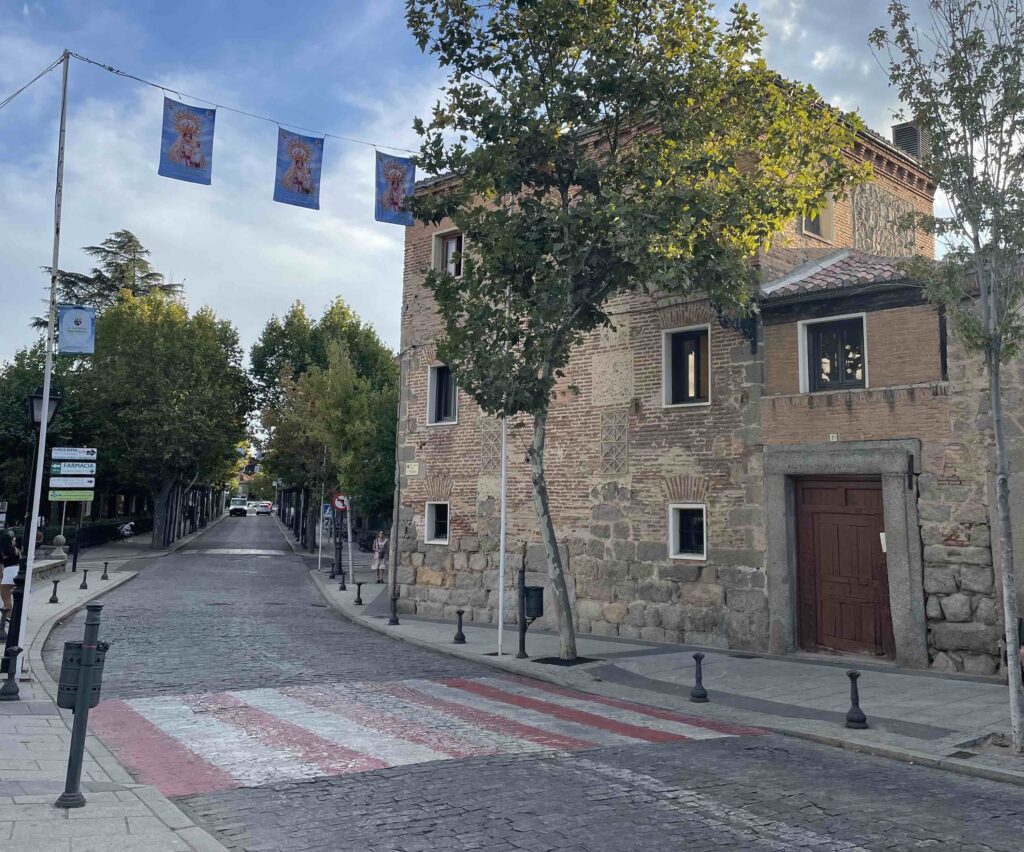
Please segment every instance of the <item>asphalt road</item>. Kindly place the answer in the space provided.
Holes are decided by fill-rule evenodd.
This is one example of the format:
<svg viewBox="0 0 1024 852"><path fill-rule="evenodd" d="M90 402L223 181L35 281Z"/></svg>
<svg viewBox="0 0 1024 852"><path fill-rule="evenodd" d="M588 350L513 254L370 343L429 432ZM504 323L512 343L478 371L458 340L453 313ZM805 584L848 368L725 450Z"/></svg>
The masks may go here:
<svg viewBox="0 0 1024 852"><path fill-rule="evenodd" d="M610 707L589 696L503 676L480 666L400 643L352 625L325 607L270 517L227 518L180 552L149 562L137 578L104 598L102 637L109 641L103 698L90 723L139 780L156 785L230 849L249 850L628 850L995 850L1024 850L1024 789L937 771L628 706ZM80 615L56 630L49 644L48 669L59 665L55 648L82 633Z"/></svg>

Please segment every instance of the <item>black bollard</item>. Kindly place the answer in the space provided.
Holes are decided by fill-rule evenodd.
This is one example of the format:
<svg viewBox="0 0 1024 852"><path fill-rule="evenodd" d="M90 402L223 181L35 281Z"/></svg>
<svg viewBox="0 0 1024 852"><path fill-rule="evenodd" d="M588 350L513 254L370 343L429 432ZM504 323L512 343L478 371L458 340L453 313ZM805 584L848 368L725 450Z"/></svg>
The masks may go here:
<svg viewBox="0 0 1024 852"><path fill-rule="evenodd" d="M328 578L332 580L337 579L338 574L337 573L336 560L331 560L331 571Z"/></svg>
<svg viewBox="0 0 1024 852"><path fill-rule="evenodd" d="M390 603L391 601L391 613L388 624L392 626L399 624L398 612L397 608L398 600L399 599L397 594L391 596Z"/></svg>
<svg viewBox="0 0 1024 852"><path fill-rule="evenodd" d="M23 650L19 647L10 647L6 649L7 665L7 679L0 688L0 701L11 701L18 700L20 690L15 678L16 670L16 661L17 657Z"/></svg>
<svg viewBox="0 0 1024 852"><path fill-rule="evenodd" d="M464 611L463 609L456 610L457 622L457 629L453 639L453 644L466 644L466 639L463 630L463 621Z"/></svg>
<svg viewBox="0 0 1024 852"><path fill-rule="evenodd" d="M707 691L704 687L702 681L702 661L705 656L701 653L696 653L692 655L695 662L695 683L690 692L690 701L696 703L707 703L709 699Z"/></svg>
<svg viewBox="0 0 1024 852"><path fill-rule="evenodd" d="M60 580L56 579L52 581L53 583L53 591L47 603L55 604L59 603L57 592L57 587Z"/></svg>
<svg viewBox="0 0 1024 852"><path fill-rule="evenodd" d="M361 598L361 587L363 583L362 581L356 582L357 591L356 596L354 601L354 605L363 605L363 602Z"/></svg>
<svg viewBox="0 0 1024 852"><path fill-rule="evenodd" d="M82 581L79 587L80 590L87 590L88 588L87 583L87 579L88 569L83 569L83 576Z"/></svg>
<svg viewBox="0 0 1024 852"><path fill-rule="evenodd" d="M104 570L100 580L109 580L108 573L108 565L109 563L105 561L104 564Z"/></svg>
<svg viewBox="0 0 1024 852"><path fill-rule="evenodd" d="M845 727L852 729L869 729L866 717L859 705L859 691L857 681L861 674L855 670L851 670L846 673L850 680L851 707L846 714L845 721Z"/></svg>
<svg viewBox="0 0 1024 852"><path fill-rule="evenodd" d="M0 640L5 640L7 637L6 622L8 610L4 609L0 609Z"/></svg>
<svg viewBox="0 0 1024 852"><path fill-rule="evenodd" d="M77 572L77 565L79 550L79 545L78 541L80 533L80 528L76 533L76 537L72 552L72 573Z"/></svg>
<svg viewBox="0 0 1024 852"><path fill-rule="evenodd" d="M339 591L346 591L347 589L345 578L346 573L343 564L339 570L340 581L339 586Z"/></svg>

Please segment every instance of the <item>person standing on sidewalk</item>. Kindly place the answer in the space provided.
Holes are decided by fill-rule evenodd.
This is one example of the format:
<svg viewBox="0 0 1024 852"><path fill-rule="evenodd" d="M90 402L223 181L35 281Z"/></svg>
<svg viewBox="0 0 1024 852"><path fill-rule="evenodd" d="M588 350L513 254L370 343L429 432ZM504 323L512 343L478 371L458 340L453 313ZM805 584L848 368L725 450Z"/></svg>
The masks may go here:
<svg viewBox="0 0 1024 852"><path fill-rule="evenodd" d="M384 575L387 564L387 554L389 541L383 530L380 530L373 542L373 568L376 573L377 584L384 583Z"/></svg>
<svg viewBox="0 0 1024 852"><path fill-rule="evenodd" d="M15 577L18 571L20 560L20 553L16 545L13 531L7 530L0 533L0 565L2 565L2 577L0 577L0 599L2 599L2 607L8 614L11 610L13 605L12 600L12 594Z"/></svg>

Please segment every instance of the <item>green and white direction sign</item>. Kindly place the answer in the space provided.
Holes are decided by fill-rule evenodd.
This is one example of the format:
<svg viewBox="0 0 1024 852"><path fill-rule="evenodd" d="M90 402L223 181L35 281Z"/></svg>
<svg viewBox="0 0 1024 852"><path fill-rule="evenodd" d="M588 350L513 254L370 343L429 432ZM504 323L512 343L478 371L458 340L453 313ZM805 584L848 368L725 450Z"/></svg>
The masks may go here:
<svg viewBox="0 0 1024 852"><path fill-rule="evenodd" d="M93 489L95 486L95 477L50 476L49 484L50 488L74 488Z"/></svg>
<svg viewBox="0 0 1024 852"><path fill-rule="evenodd" d="M76 460L95 461L97 457L97 450L93 448L61 447L53 447L51 451L51 457L55 460Z"/></svg>
<svg viewBox="0 0 1024 852"><path fill-rule="evenodd" d="M94 500L94 491L90 490L86 491L74 490L49 490L47 500L54 502L60 501L75 502L90 502Z"/></svg>
<svg viewBox="0 0 1024 852"><path fill-rule="evenodd" d="M95 462L64 461L62 462L51 462L49 471L51 475L96 475L97 466Z"/></svg>

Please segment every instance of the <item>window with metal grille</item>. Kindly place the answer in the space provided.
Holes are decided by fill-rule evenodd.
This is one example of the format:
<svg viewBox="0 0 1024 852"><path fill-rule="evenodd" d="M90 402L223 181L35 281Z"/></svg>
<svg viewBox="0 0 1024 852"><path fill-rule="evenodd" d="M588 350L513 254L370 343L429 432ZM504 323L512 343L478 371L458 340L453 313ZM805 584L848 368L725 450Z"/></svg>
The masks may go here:
<svg viewBox="0 0 1024 852"><path fill-rule="evenodd" d="M865 358L864 321L862 317L806 324L809 386L810 391L822 391L865 386Z"/></svg>
<svg viewBox="0 0 1024 852"><path fill-rule="evenodd" d="M425 543L447 544L449 539L449 504L445 502L427 502L426 507L426 518Z"/></svg>
<svg viewBox="0 0 1024 852"><path fill-rule="evenodd" d="M702 504L674 504L669 507L670 513L669 523L670 533L670 557L680 559L706 559L706 506Z"/></svg>
<svg viewBox="0 0 1024 852"><path fill-rule="evenodd" d="M678 330L665 332L663 345L664 363L664 406L705 404L709 402L710 369L709 348L709 327L703 326L698 328Z"/></svg>

